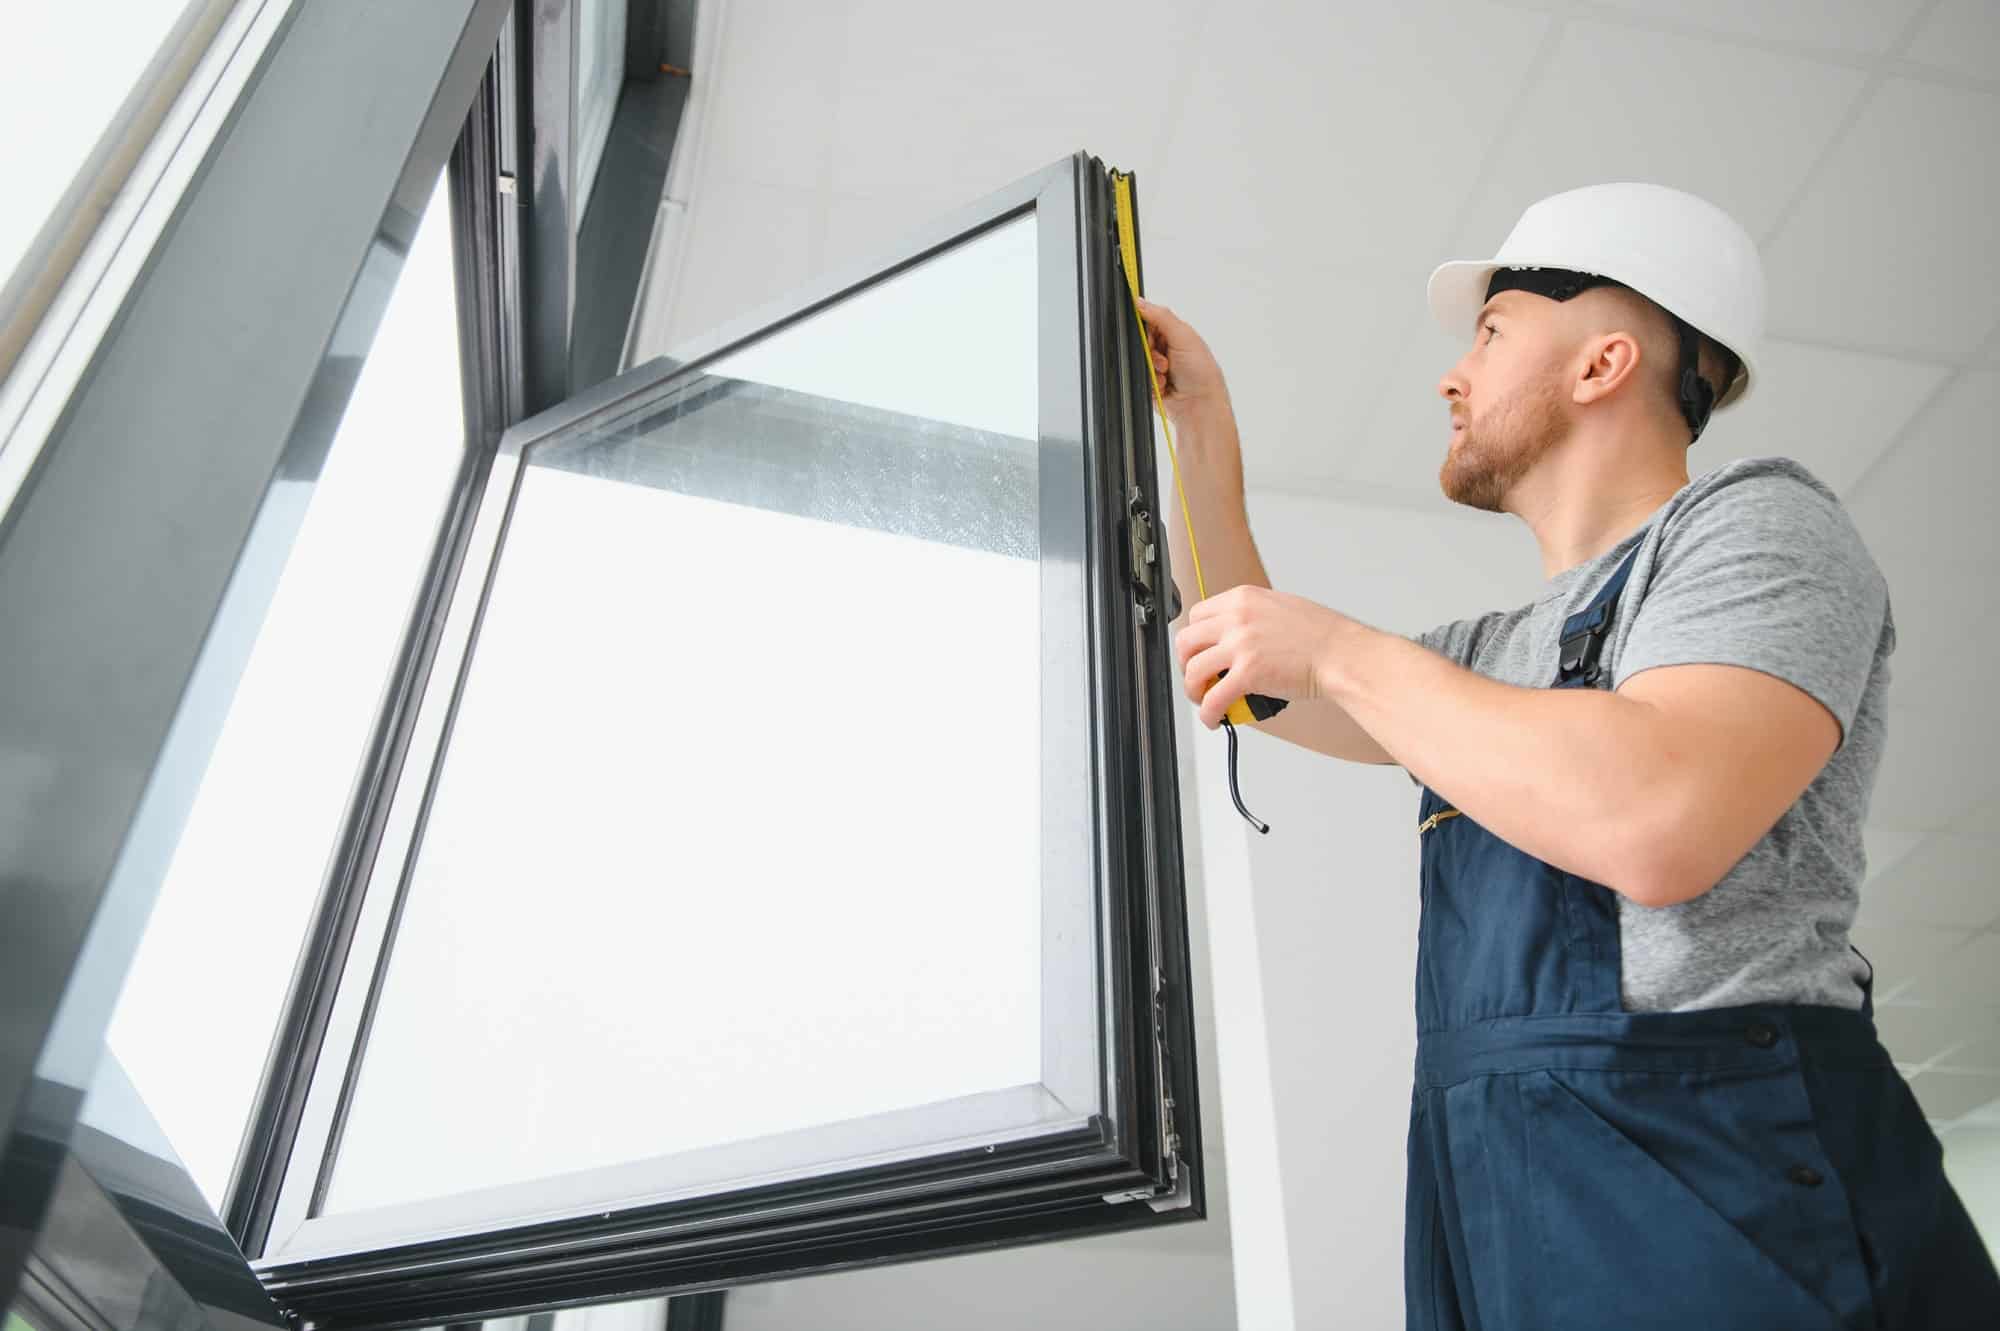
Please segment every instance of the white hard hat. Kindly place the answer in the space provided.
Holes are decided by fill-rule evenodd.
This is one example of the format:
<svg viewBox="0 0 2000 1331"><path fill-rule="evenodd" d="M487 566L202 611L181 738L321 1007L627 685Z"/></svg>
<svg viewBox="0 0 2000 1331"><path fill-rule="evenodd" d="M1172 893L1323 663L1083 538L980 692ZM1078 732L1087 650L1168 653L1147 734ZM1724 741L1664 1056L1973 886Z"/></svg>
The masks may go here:
<svg viewBox="0 0 2000 1331"><path fill-rule="evenodd" d="M1456 337L1470 335L1494 273L1501 268L1556 268L1603 276L1637 291L1728 349L1743 363L1734 383L1722 391L1716 408L1740 402L1757 380L1767 293L1761 261L1752 237L1726 212L1698 196L1657 184L1624 182L1588 186L1547 197L1527 208L1493 259L1449 261L1435 269L1428 282L1428 301L1441 326Z"/></svg>

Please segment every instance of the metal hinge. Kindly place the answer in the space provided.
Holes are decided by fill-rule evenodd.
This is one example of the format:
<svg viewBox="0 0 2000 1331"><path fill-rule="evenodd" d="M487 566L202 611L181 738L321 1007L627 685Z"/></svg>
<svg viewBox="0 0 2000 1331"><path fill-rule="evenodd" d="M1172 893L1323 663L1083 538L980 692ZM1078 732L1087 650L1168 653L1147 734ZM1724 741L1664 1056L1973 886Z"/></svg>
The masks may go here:
<svg viewBox="0 0 2000 1331"><path fill-rule="evenodd" d="M1154 574L1158 559L1154 530L1151 515L1144 506L1142 492L1135 484L1128 492L1128 528L1130 544L1132 577L1135 584L1150 594L1154 592L1156 582Z"/></svg>
<svg viewBox="0 0 2000 1331"><path fill-rule="evenodd" d="M1180 596L1171 579L1159 576L1161 561L1153 518L1143 503L1143 496L1138 486L1132 485L1128 492L1128 534L1132 580L1139 593L1135 596L1138 624L1143 628L1152 621L1162 589L1167 601L1166 620L1171 621L1181 613Z"/></svg>

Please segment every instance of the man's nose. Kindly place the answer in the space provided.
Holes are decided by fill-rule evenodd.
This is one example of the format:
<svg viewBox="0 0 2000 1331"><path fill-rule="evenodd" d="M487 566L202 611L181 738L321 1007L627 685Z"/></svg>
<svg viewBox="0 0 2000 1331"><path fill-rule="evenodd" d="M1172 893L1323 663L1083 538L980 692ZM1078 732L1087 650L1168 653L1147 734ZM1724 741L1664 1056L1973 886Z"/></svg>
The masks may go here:
<svg viewBox="0 0 2000 1331"><path fill-rule="evenodd" d="M1455 404L1464 398L1467 384L1458 366L1454 366L1441 378L1437 386L1438 394L1449 402Z"/></svg>

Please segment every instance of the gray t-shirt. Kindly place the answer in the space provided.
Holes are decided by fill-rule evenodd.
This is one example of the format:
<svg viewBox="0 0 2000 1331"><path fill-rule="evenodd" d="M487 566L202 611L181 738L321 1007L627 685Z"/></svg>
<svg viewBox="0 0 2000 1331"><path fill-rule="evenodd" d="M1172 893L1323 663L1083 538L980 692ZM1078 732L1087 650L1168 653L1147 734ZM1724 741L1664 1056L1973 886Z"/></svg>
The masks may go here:
<svg viewBox="0 0 2000 1331"><path fill-rule="evenodd" d="M1859 1009L1867 967L1848 944L1866 864L1861 830L1883 748L1888 661L1896 640L1885 580L1834 492L1797 463L1777 457L1728 463L1689 482L1632 534L1597 558L1553 577L1532 605L1442 625L1413 639L1483 675L1514 685L1547 687L1556 676L1558 635L1566 617L1583 609L1635 545L1640 549L1603 646L1610 688L1651 667L1714 662L1752 668L1790 682L1823 703L1841 723L1842 743L1800 798L1713 889L1683 904L1651 909L1619 896L1624 1007L1631 1011L1689 1010L1763 1002L1820 1004Z"/></svg>

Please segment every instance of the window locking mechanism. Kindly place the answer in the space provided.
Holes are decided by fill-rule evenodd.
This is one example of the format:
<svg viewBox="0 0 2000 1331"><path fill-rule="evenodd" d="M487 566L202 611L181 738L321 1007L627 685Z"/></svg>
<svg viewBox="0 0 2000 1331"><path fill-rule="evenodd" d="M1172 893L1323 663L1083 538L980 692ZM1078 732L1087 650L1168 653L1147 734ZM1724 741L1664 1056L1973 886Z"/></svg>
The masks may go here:
<svg viewBox="0 0 2000 1331"><path fill-rule="evenodd" d="M1163 589L1170 608L1164 618L1168 623L1178 617L1182 609L1177 589L1170 578L1163 577L1160 572L1162 566L1152 516L1144 505L1142 491L1135 485L1129 488L1127 526L1132 582L1139 592L1136 596L1138 624L1143 627L1151 623L1160 594Z"/></svg>

